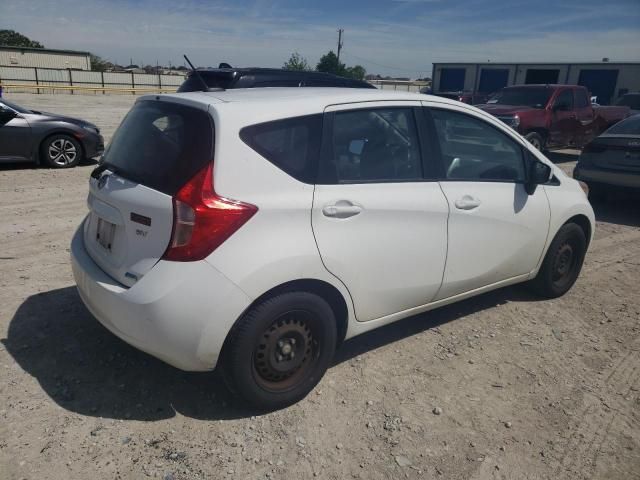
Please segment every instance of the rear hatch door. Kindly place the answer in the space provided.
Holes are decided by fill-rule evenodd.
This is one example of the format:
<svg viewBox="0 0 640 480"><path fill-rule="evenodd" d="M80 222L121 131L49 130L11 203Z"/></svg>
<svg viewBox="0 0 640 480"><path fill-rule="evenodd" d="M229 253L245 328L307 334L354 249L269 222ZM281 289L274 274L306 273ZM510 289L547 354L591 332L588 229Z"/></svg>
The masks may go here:
<svg viewBox="0 0 640 480"><path fill-rule="evenodd" d="M92 173L88 201L89 215L84 225L85 246L90 256L105 272L124 285L132 286L154 266L165 252L171 239L173 224L173 195L213 158L213 120L207 111L207 105L175 103L170 97L154 97L139 100L124 119L104 154L101 165Z"/></svg>

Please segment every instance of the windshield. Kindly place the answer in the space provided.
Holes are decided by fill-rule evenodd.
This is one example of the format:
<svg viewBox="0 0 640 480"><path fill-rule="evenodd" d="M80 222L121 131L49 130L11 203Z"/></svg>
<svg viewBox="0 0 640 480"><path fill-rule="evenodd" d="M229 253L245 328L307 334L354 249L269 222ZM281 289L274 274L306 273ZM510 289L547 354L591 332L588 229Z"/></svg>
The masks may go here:
<svg viewBox="0 0 640 480"><path fill-rule="evenodd" d="M147 100L137 102L118 128L103 156L103 164L111 168L119 175L172 196L212 158L213 124L208 114L204 111L178 104L160 101Z"/></svg>
<svg viewBox="0 0 640 480"><path fill-rule="evenodd" d="M4 99L0 99L0 104L3 104L10 108L19 113L23 113L27 114L32 112L31 111L15 104Z"/></svg>
<svg viewBox="0 0 640 480"><path fill-rule="evenodd" d="M606 131L607 134L624 135L640 135L640 115L635 115L616 124Z"/></svg>
<svg viewBox="0 0 640 480"><path fill-rule="evenodd" d="M536 108L545 108L553 91L549 88L543 87L527 87L525 88L506 88L499 91L486 102L489 104L493 104L519 106L521 105Z"/></svg>
<svg viewBox="0 0 640 480"><path fill-rule="evenodd" d="M623 106L627 106L634 110L640 110L640 94L635 94L633 95L625 95L616 102L616 105Z"/></svg>

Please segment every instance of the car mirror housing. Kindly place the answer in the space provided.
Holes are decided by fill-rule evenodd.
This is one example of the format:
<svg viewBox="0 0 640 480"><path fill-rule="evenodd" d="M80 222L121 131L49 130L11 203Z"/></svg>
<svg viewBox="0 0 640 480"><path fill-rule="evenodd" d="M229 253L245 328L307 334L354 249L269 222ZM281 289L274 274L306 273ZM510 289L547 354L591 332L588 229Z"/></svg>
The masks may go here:
<svg viewBox="0 0 640 480"><path fill-rule="evenodd" d="M547 183L551 177L552 171L550 166L536 159L532 159L530 163L528 175L528 179L525 185L526 192L530 195L534 194L538 185Z"/></svg>

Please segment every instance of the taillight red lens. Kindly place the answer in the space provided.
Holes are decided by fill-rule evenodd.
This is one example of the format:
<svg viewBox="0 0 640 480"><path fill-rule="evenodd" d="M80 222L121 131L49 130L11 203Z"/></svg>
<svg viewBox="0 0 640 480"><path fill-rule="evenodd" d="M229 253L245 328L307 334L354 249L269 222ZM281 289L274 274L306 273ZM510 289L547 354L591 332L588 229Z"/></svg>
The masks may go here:
<svg viewBox="0 0 640 480"><path fill-rule="evenodd" d="M173 200L174 206L174 220L171 241L162 259L174 261L193 261L200 260L206 257L218 247L251 218L259 210L256 206L218 196L214 190L213 183L213 164L209 163L178 191Z"/></svg>

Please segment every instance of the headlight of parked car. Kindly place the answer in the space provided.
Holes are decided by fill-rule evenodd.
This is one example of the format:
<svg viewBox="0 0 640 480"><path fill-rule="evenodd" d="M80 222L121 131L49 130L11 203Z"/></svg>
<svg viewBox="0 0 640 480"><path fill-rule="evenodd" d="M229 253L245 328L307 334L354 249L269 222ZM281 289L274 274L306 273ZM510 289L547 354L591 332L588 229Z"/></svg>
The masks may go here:
<svg viewBox="0 0 640 480"><path fill-rule="evenodd" d="M99 129L95 127L88 125L83 125L82 128L93 133L98 134L99 134Z"/></svg>
<svg viewBox="0 0 640 480"><path fill-rule="evenodd" d="M519 126L520 122L520 119L518 115L515 115L511 116L502 116L498 117L500 120L509 126L515 129Z"/></svg>

